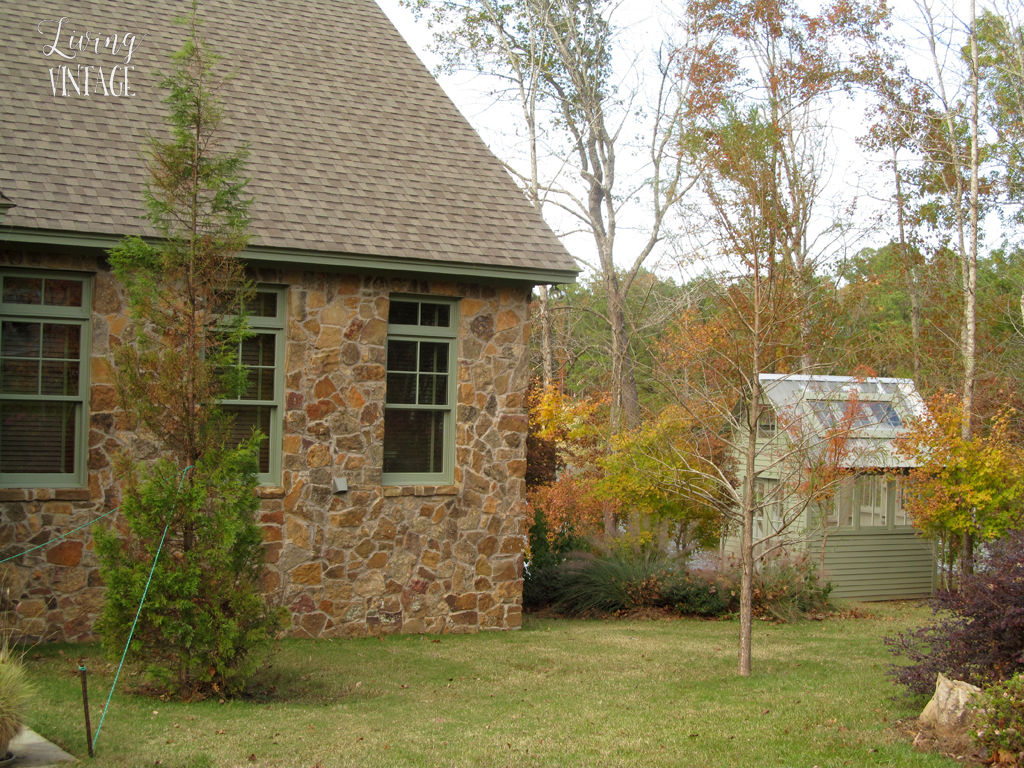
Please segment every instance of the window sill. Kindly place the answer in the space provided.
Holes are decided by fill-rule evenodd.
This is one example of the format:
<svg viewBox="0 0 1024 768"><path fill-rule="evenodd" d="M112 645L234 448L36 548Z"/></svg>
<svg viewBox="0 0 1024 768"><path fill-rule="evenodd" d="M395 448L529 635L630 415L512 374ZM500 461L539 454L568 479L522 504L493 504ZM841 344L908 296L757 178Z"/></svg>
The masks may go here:
<svg viewBox="0 0 1024 768"><path fill-rule="evenodd" d="M401 486L385 485L383 488L383 497L413 496L420 497L425 496L454 496L458 494L458 489L456 485L415 485Z"/></svg>
<svg viewBox="0 0 1024 768"><path fill-rule="evenodd" d="M66 501L92 501L91 490L87 487L71 487L69 488L0 488L0 502L33 501L57 500Z"/></svg>

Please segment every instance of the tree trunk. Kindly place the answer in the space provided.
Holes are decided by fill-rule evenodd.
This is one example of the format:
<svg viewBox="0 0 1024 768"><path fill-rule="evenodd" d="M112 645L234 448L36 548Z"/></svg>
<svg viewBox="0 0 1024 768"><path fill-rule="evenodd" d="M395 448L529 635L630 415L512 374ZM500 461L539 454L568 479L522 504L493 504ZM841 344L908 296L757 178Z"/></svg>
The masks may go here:
<svg viewBox="0 0 1024 768"><path fill-rule="evenodd" d="M624 297L620 294L617 277L613 274L605 276L604 282L609 308L608 315L611 326L612 340L611 352L612 402L611 423L615 432L619 433L636 428L640 423L640 409L638 392L624 308Z"/></svg>
<svg viewBox="0 0 1024 768"><path fill-rule="evenodd" d="M553 388L554 384L554 371L553 332L550 308L549 288L545 285L539 285L538 290L538 313L541 341L542 377L545 390Z"/></svg>
<svg viewBox="0 0 1024 768"><path fill-rule="evenodd" d="M970 8L971 78L971 148L970 167L971 173L969 206L970 220L969 249L966 255L963 349L964 373L962 437L966 441L971 441L974 410L974 394L976 375L976 346L977 324L976 314L979 211L979 100L978 51L976 21L976 2L972 0ZM965 530L962 539L962 574L969 575L974 573L973 536L971 530Z"/></svg>

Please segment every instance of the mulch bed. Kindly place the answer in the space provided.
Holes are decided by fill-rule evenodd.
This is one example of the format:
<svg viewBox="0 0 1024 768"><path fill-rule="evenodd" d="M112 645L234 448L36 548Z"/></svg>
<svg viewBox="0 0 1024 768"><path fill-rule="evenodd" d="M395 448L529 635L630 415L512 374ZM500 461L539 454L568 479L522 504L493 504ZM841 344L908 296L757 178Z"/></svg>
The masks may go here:
<svg viewBox="0 0 1024 768"><path fill-rule="evenodd" d="M897 721L893 729L901 738L912 743L915 749L924 752L936 752L970 766L984 766L996 764L995 760L990 757L987 750L976 745L966 730L952 734L940 733L932 728L921 725L916 716ZM1002 763L1002 765L1013 765L1014 763Z"/></svg>

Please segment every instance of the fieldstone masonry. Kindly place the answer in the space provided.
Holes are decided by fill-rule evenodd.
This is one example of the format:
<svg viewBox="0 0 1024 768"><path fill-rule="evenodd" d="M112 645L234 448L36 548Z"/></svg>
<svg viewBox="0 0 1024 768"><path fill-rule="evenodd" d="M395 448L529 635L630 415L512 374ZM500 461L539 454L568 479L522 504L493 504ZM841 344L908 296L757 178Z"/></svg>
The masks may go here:
<svg viewBox="0 0 1024 768"><path fill-rule="evenodd" d="M528 379L529 289L316 272L258 271L259 282L288 285L282 485L262 488L260 522L266 544L265 591L292 612L294 636L324 637L514 629L520 626L523 558L526 540L525 473L526 412L523 397ZM87 640L102 603L103 588L88 526L50 545L57 535L86 524L117 506L120 496L112 471L113 457L136 439L120 422L110 372L111 350L121 343L127 323L122 291L108 270L92 257L0 250L0 266L94 272L88 487L69 489L0 489L0 559L44 545L0 566L0 619L28 638ZM393 292L459 298L455 481L449 486L381 486L388 299ZM346 477L349 491L332 493L332 480Z"/></svg>

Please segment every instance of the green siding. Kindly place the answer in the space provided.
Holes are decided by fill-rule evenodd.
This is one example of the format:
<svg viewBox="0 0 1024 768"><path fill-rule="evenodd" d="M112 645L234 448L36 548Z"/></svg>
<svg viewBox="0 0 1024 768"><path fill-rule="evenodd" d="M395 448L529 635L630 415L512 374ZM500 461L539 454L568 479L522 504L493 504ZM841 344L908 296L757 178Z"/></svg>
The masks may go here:
<svg viewBox="0 0 1024 768"><path fill-rule="evenodd" d="M834 587L832 596L839 599L874 600L907 599L929 597L933 590L935 571L931 542L909 529L874 533L869 531L834 533L828 537L825 553L825 570ZM821 550L821 538L819 534L807 546L817 559Z"/></svg>

